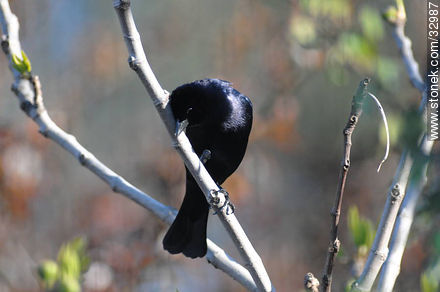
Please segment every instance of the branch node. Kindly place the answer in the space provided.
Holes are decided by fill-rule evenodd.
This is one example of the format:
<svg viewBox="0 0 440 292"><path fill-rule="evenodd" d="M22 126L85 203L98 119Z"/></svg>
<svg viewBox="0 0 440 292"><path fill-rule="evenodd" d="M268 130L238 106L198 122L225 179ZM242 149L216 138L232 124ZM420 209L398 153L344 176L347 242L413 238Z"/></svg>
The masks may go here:
<svg viewBox="0 0 440 292"><path fill-rule="evenodd" d="M331 215L335 217L340 215L341 211L336 208L332 208L331 213L330 211Z"/></svg>
<svg viewBox="0 0 440 292"><path fill-rule="evenodd" d="M20 105L21 110L23 110L28 116L31 109L32 109L33 105L32 103L26 100L25 100L21 102Z"/></svg>
<svg viewBox="0 0 440 292"><path fill-rule="evenodd" d="M137 71L139 67L140 63L134 56L129 56L128 61L129 66L132 70Z"/></svg>
<svg viewBox="0 0 440 292"><path fill-rule="evenodd" d="M206 164L206 163L211 157L211 151L207 149L205 149L200 157L201 162L204 164Z"/></svg>
<svg viewBox="0 0 440 292"><path fill-rule="evenodd" d="M353 125L358 121L358 117L356 115L352 115L350 118L351 125Z"/></svg>
<svg viewBox="0 0 440 292"><path fill-rule="evenodd" d="M9 41L7 36L3 36L2 38L1 45L3 52L7 55L9 55L10 52Z"/></svg>
<svg viewBox="0 0 440 292"><path fill-rule="evenodd" d="M130 6L130 0L115 0L113 6L114 4L114 8L124 10L128 9Z"/></svg>
<svg viewBox="0 0 440 292"><path fill-rule="evenodd" d="M307 291L316 292L320 291L319 290L319 283L318 279L315 278L313 274L309 272L309 273L306 274L304 278L304 286Z"/></svg>
<svg viewBox="0 0 440 292"><path fill-rule="evenodd" d="M218 190L210 190L210 204L218 210L213 214L215 215L219 211L226 207L226 215L229 215L234 213L235 211L235 207L232 203L229 198L229 194L225 189L221 188ZM219 196L219 194L221 194L224 196Z"/></svg>
<svg viewBox="0 0 440 292"><path fill-rule="evenodd" d="M82 153L81 153L78 158L79 162L82 166L85 166L87 161L87 160L86 156Z"/></svg>
<svg viewBox="0 0 440 292"><path fill-rule="evenodd" d="M373 250L373 253L378 256L379 256L379 257L382 262L386 262L385 261L388 255L388 250L387 248L382 251L383 250Z"/></svg>
<svg viewBox="0 0 440 292"><path fill-rule="evenodd" d="M351 164L350 159L346 159L343 165L343 170L346 171L348 170Z"/></svg>
<svg viewBox="0 0 440 292"><path fill-rule="evenodd" d="M115 184L111 185L111 188L113 192L118 193L119 193L118 183L113 183Z"/></svg>
<svg viewBox="0 0 440 292"><path fill-rule="evenodd" d="M337 254L339 252L341 243L340 242L340 241L337 237L333 243L333 251Z"/></svg>
<svg viewBox="0 0 440 292"><path fill-rule="evenodd" d="M34 90L34 100L33 102L37 112L37 115L40 115L45 109L43 101L42 91L41 87L41 83L38 76L36 75L30 77L30 80L33 86Z"/></svg>
<svg viewBox="0 0 440 292"><path fill-rule="evenodd" d="M340 248L340 242L338 238L337 238L331 243L330 244L328 248L328 252L331 253L337 254L339 252Z"/></svg>
<svg viewBox="0 0 440 292"><path fill-rule="evenodd" d="M400 194L400 188L399 184L395 184L391 191L391 198L393 202L397 200L399 198Z"/></svg>
<svg viewBox="0 0 440 292"><path fill-rule="evenodd" d="M48 138L48 131L47 127L43 127L45 128L40 128L39 131L39 133L45 137L46 138Z"/></svg>

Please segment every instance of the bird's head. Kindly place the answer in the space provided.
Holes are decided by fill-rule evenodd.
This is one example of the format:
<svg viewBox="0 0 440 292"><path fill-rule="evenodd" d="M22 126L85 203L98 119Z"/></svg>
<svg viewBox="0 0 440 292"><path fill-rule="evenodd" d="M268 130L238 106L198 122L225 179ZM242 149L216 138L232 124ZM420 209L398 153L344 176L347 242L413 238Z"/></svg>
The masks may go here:
<svg viewBox="0 0 440 292"><path fill-rule="evenodd" d="M229 86L228 82L215 79L205 79L185 84L177 88L171 93L170 100L172 111L178 123L187 120L189 126L196 126L202 123L210 122L211 123L221 123L231 110L230 104L226 102L225 96L226 94L223 89Z"/></svg>

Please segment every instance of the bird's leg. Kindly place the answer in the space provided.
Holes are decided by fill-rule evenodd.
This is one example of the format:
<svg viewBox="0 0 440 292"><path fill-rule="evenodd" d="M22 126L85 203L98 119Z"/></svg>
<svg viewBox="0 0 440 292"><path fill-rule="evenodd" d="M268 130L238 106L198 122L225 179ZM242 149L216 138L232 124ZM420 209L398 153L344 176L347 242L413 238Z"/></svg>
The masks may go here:
<svg viewBox="0 0 440 292"><path fill-rule="evenodd" d="M225 200L222 206L218 208L221 210L226 207L226 214L229 215L234 213L235 211L235 207L231 201L230 200L229 193L224 189L220 187L218 191L216 191L212 190L211 193L212 197L211 204L213 204L217 205L219 202L218 194L221 193L224 195L225 199ZM214 214L215 215L217 214L217 210Z"/></svg>
<svg viewBox="0 0 440 292"><path fill-rule="evenodd" d="M183 132L185 131L188 125L188 120L186 119L182 121L176 121L175 135L176 137L178 136Z"/></svg>
<svg viewBox="0 0 440 292"><path fill-rule="evenodd" d="M211 157L211 151L207 149L205 149L200 157L201 162L204 164L206 164L206 163Z"/></svg>

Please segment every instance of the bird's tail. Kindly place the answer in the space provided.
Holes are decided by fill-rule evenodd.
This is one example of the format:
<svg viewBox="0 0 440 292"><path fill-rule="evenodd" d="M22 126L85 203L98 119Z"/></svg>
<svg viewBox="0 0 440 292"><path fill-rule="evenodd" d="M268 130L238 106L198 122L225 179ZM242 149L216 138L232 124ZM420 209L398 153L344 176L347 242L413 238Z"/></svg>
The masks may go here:
<svg viewBox="0 0 440 292"><path fill-rule="evenodd" d="M163 240L163 248L173 254L183 253L186 256L191 258L202 257L206 255L207 250L206 235L207 223L209 211L209 206L203 193L199 188L190 174L187 174L186 192L183 202L177 215L174 221L170 227Z"/></svg>

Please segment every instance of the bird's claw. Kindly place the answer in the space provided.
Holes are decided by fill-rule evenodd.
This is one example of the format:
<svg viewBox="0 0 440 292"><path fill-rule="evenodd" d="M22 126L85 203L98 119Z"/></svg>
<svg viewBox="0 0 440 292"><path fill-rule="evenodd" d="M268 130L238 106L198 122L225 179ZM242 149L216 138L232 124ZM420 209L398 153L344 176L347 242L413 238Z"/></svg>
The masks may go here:
<svg viewBox="0 0 440 292"><path fill-rule="evenodd" d="M215 215L224 208L226 207L226 215L234 214L235 210L235 206L234 205L230 200L229 194L225 189L221 188L217 191L213 190L211 192L211 198L212 196L211 203L213 205L217 205L220 203L220 199L218 196L219 193L223 193L225 200L222 206L219 207L217 211L215 211L213 215Z"/></svg>
<svg viewBox="0 0 440 292"><path fill-rule="evenodd" d="M207 149L205 149L200 157L200 161L204 164L206 164L206 163L211 157L211 151Z"/></svg>
<svg viewBox="0 0 440 292"><path fill-rule="evenodd" d="M175 135L176 137L180 135L181 133L185 131L188 125L188 120L186 119L182 121L178 121L177 119L176 124Z"/></svg>

